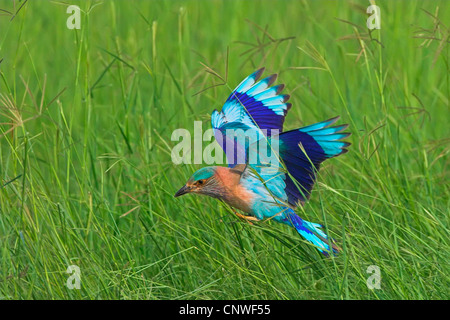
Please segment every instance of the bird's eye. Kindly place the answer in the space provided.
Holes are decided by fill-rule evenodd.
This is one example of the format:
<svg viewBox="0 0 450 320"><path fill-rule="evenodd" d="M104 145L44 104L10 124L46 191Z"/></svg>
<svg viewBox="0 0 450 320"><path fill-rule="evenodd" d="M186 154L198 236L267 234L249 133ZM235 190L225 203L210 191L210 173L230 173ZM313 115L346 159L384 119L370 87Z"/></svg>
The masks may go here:
<svg viewBox="0 0 450 320"><path fill-rule="evenodd" d="M198 180L196 184L198 185L202 185L204 182L204 180Z"/></svg>

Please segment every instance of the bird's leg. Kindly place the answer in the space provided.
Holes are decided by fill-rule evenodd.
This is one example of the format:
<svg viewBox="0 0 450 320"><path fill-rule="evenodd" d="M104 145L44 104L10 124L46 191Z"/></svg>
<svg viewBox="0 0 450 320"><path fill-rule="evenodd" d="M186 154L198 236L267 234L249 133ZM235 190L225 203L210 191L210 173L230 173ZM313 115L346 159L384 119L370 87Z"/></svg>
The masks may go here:
<svg viewBox="0 0 450 320"><path fill-rule="evenodd" d="M246 220L249 224L253 225L254 224L250 221L258 221L259 219L255 218L257 217L243 215L239 213L238 212L233 210L234 213L239 217Z"/></svg>

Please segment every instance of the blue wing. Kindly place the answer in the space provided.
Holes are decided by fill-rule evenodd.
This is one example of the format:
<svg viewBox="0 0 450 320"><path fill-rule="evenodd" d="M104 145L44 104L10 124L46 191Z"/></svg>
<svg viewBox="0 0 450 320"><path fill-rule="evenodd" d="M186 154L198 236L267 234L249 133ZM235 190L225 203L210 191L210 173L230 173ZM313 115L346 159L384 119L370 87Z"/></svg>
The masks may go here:
<svg viewBox="0 0 450 320"><path fill-rule="evenodd" d="M349 126L347 124L329 127L340 118L336 117L310 126L282 133L279 137L280 151L280 156L289 174L286 174L285 183L286 185L285 190L289 204L295 206L308 199L315 181L317 172L320 168L320 164L326 159L338 156L347 152L347 148L351 143L339 140L348 137L351 133L340 132Z"/></svg>
<svg viewBox="0 0 450 320"><path fill-rule="evenodd" d="M351 134L342 131L349 125L330 126L340 117L336 117L310 126L281 133L280 135L270 137L267 143L272 147L266 151L261 149L261 143L250 145L248 158L251 160L255 154L257 157L257 161L249 161L249 166L255 170L268 189L277 199L283 201L287 206L295 207L308 199L316 179L316 175L322 162L327 159L347 152L346 148L351 144L340 140L347 137ZM274 157L272 153L278 149L278 157Z"/></svg>
<svg viewBox="0 0 450 320"><path fill-rule="evenodd" d="M280 94L284 87L282 84L271 87L276 79L277 75L273 75L258 81L265 68L258 70L249 76L240 83L231 94L226 101L221 112L214 110L211 119L216 139L227 155L227 159L230 166L240 163L245 163L246 159L246 151L249 145L265 136L269 137L273 134L279 134L283 129L283 125L285 117L292 104L288 103L289 95ZM246 131L251 128L252 136L248 144L243 145L234 137L228 134L239 129Z"/></svg>

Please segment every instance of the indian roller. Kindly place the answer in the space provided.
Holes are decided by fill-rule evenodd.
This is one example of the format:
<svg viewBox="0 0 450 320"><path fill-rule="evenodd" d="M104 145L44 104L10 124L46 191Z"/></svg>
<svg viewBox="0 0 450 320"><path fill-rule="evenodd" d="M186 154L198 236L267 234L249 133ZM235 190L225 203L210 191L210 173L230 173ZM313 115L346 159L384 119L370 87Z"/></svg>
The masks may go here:
<svg viewBox="0 0 450 320"><path fill-rule="evenodd" d="M324 231L322 225L304 220L296 214L295 208L305 203L309 198L321 163L325 160L346 153L350 142L340 141L351 134L343 131L349 124L333 126L340 116L301 128L283 132L284 120L292 104L287 102L290 96L281 92L284 88L283 84L272 86L277 77L276 73L258 81L265 68L261 68L243 80L234 90L225 102L221 112L214 110L211 117L212 126L216 140L225 152L229 167L211 166L202 168L195 172L183 187L175 193L175 197L190 193L204 195L219 199L236 209L243 211L245 216L235 211L236 215L249 221L270 220L289 225L326 256L338 253L338 248ZM277 150L276 159L269 165L265 153L254 146L267 145L271 151ZM254 132L253 139L238 139L235 133L240 130Z"/></svg>

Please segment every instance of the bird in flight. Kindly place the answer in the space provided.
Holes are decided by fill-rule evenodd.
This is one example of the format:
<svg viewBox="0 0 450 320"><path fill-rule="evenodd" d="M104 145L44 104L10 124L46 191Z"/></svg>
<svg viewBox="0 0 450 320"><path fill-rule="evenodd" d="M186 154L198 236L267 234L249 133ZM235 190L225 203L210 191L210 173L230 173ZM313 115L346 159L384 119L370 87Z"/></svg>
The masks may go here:
<svg viewBox="0 0 450 320"><path fill-rule="evenodd" d="M288 101L289 95L280 93L284 88L283 84L272 86L277 77L276 73L258 81L265 68L261 68L246 78L238 85L225 102L221 112L214 110L211 117L215 138L226 154L228 167L212 166L202 168L195 172L181 189L176 192L175 197L190 193L205 195L222 200L234 208L243 211L244 215L235 211L236 215L248 221L271 220L294 227L298 233L325 255L336 254L339 249L325 232L322 225L304 220L296 214L295 208L304 204L309 198L321 163L327 159L346 153L350 143L341 141L351 134L343 131L349 124L333 126L340 116L301 128L283 132L283 123L291 105Z"/></svg>

